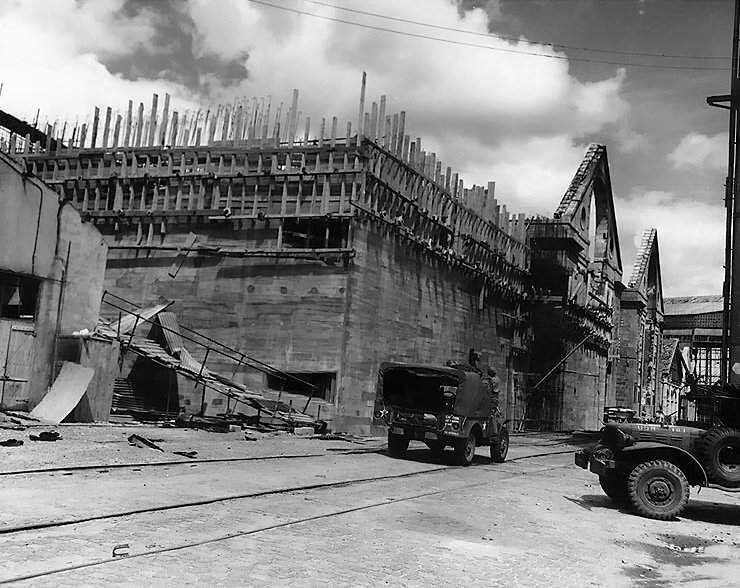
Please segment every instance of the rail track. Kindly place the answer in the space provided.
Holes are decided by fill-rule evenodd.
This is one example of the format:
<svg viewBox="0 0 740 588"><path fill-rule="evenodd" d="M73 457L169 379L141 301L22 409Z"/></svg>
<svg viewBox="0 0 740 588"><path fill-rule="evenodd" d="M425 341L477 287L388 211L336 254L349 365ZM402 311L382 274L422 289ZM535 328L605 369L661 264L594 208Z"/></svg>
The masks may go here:
<svg viewBox="0 0 740 588"><path fill-rule="evenodd" d="M457 484L452 487L413 493L409 495L379 499L368 503L335 509L315 515L295 518L246 530L230 532L206 539L183 541L176 544L126 553L124 558L116 554L115 549L110 557L94 558L78 563L0 579L0 585L50 577L58 574L100 566L115 565L138 558L150 557L216 543L336 517L367 510L386 507L427 497L462 491L490 484L489 480ZM0 535L5 540L30 531L50 530L55 528L90 523L96 521L125 519L141 514L187 509L217 503L245 501L256 498L308 492L317 492L363 485L412 479L427 475L434 475L462 469L458 466L441 465L413 472L394 475L381 475L345 481L300 485L226 496L199 501L191 501L156 507L138 509L96 516L44 522L7 528L0 531ZM501 475L496 478L499 482L518 477L558 470L573 466L569 463L523 472L503 472L495 464L475 464L467 471L498 471ZM521 461L538 457L567 453L558 451L524 456L509 461ZM276 457L263 456L259 460L280 459ZM225 460L203 460L207 463L219 463Z"/></svg>

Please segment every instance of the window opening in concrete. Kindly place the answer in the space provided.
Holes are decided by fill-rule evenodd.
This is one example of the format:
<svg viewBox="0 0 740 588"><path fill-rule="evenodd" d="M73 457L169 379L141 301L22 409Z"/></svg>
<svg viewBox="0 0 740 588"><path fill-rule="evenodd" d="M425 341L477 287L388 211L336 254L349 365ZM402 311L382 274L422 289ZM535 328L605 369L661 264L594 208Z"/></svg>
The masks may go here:
<svg viewBox="0 0 740 588"><path fill-rule="evenodd" d="M330 400L332 395L336 379L336 372L287 372L287 376L293 376L286 378L278 374L266 374L267 382L267 387L274 390L281 390L284 392L306 396L311 396L319 399ZM316 387L312 392L312 385Z"/></svg>
<svg viewBox="0 0 740 588"><path fill-rule="evenodd" d="M40 280L36 278L0 271L0 318L34 320L36 316Z"/></svg>
<svg viewBox="0 0 740 588"><path fill-rule="evenodd" d="M290 248L307 248L316 249L329 248L334 249L343 247L346 242L348 224L343 222L341 218L332 219L320 218L303 219L297 218L285 218L283 228L283 246Z"/></svg>

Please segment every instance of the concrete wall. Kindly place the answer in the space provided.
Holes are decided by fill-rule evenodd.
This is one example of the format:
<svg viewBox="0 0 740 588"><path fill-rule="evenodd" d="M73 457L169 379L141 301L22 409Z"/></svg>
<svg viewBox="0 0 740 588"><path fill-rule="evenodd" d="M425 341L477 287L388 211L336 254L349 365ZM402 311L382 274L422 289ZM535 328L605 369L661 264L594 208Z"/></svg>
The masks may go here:
<svg viewBox="0 0 740 588"><path fill-rule="evenodd" d="M0 269L13 272L44 278L50 277L56 252L58 196L37 179L23 177L20 166L0 152L0 203L2 207L0 217Z"/></svg>
<svg viewBox="0 0 740 588"><path fill-rule="evenodd" d="M175 312L180 324L279 369L292 372L340 372L346 298L349 271L342 264L330 265L315 261L268 258L243 258L190 254L180 264L176 251L151 251L113 248L110 252L105 278L105 288L115 294L140 305L146 305L163 298L174 303L167 309ZM172 227L157 241L165 246L186 244L190 229L198 233L198 244L223 246L235 242L247 244L265 229L248 225L235 230L223 227ZM266 383L265 376L258 371L241 367L234 378L262 393ZM231 377L235 363L210 352L206 366ZM136 228L122 227L118 233L106 236L113 245L136 244ZM189 407L199 409L202 390L192 391L193 384L178 380L178 387L182 391L182 400L189 399ZM316 416L321 405L321 417L332 421L334 401L311 401L311 411ZM204 358L204 348L185 340L185 347L198 361ZM208 406L223 413L226 404L214 404L215 396L207 391ZM284 395L286 401L294 398L294 404L303 408L306 398L300 395ZM118 312L108 307L102 311L112 317ZM174 263L179 267L174 278L169 275Z"/></svg>
<svg viewBox="0 0 740 588"><path fill-rule="evenodd" d="M338 409L337 425L338 429L369 432L378 368L382 361L442 364L450 358L465 363L470 347L481 351L483 369L489 366L496 368L501 382L501 408L506 412L511 368L510 353L514 335L500 327L502 308L494 306L488 299L482 310L478 310L478 289L468 275L434 259L412 243L376 224L368 222L355 224L352 243L357 253L353 261L349 291L349 309Z"/></svg>
<svg viewBox="0 0 740 588"><path fill-rule="evenodd" d="M370 432L378 364L388 360L442 364L449 359L465 362L471 346L483 352L482 367L495 367L501 380L501 407L505 410L512 366L509 360L512 342L518 339L498 308L488 302L478 311L478 289L468 274L414 248L398 236L374 224L354 222L351 243L356 255L347 265L272 258L264 259L193 255L186 257L173 279L168 273L177 259L177 251L154 251L111 248L104 287L114 293L143 306L162 298L175 303L170 307L181 324L287 372L333 372L337 374L335 394L327 400L311 400L308 412L329 422L334 430ZM246 243L257 228L249 224L235 232L224 230L224 226L196 228L200 245L225 245L232 241ZM265 377L258 371L242 369L235 378L273 398L278 392L264 391ZM190 412L200 408L201 390L178 380L182 404L189 402ZM173 225L159 241L165 246L185 244L187 237L185 230ZM119 227L119 233L106 236L114 246L136 243L135 228ZM210 353L207 366L231 376L234 365ZM302 410L307 397L283 392L281 398ZM226 408L208 391L205 398L211 410L222 411ZM197 359L202 359L203 351L186 342L186 346ZM110 317L116 313L103 309Z"/></svg>

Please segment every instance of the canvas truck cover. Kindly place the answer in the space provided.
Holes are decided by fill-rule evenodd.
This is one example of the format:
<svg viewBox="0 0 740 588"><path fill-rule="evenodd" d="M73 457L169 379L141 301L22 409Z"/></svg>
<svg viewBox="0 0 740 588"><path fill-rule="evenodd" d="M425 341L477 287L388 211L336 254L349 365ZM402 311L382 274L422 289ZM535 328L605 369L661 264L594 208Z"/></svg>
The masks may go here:
<svg viewBox="0 0 740 588"><path fill-rule="evenodd" d="M375 399L394 407L436 413L452 413L467 417L486 417L490 415L491 405L490 390L484 383L478 373L455 367L447 367L386 362L380 365ZM454 399L445 396L445 389L455 388Z"/></svg>

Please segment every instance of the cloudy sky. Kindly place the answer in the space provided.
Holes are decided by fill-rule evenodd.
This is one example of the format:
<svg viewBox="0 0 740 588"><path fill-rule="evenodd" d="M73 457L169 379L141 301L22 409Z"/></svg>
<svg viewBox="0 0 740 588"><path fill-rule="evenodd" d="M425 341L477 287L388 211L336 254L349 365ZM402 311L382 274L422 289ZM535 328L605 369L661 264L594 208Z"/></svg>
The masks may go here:
<svg viewBox="0 0 740 588"><path fill-rule="evenodd" d="M300 110L314 120L335 115L356 124L361 72L368 72L368 101L387 94L389 112L407 111L406 133L423 138L423 146L463 176L466 185L496 181L497 198L512 212L552 214L591 141L607 144L626 283L641 235L648 227L657 227L665 296L721 293L724 214L722 202L727 153L727 111L706 106L707 95L729 93L733 0L239 0L1 0L0 5L0 108L32 122L40 109L40 120L87 121L95 106L124 110L129 99L150 104L152 93L169 93L181 109L251 97L273 96L273 102L290 101L293 87L300 91Z"/></svg>

